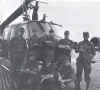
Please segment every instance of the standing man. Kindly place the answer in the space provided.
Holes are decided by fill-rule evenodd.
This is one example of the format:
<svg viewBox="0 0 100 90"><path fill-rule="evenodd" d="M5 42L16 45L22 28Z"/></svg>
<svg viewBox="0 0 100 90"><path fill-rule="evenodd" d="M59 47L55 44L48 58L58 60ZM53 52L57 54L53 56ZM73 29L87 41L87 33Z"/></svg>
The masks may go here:
<svg viewBox="0 0 100 90"><path fill-rule="evenodd" d="M71 53L72 49L76 48L75 47L75 43L71 40L69 38L70 32L69 31L65 31L64 34L64 39L62 39L58 42L58 46L56 50L56 61L58 68L58 70L62 78L62 80L66 81L63 83L67 83L66 79L67 80L68 79L72 79L73 71L71 65ZM64 84L64 87L60 86L65 90L67 90L67 88L69 90L71 89L71 86L69 89L68 88L67 84Z"/></svg>
<svg viewBox="0 0 100 90"><path fill-rule="evenodd" d="M79 52L79 55L77 59L77 71L76 78L77 76L76 85L76 90L80 90L80 83L82 79L82 73L84 69L84 74L86 85L86 90L89 90L89 86L90 82L91 78L90 80L91 66L92 58L94 57L95 53L94 47L92 43L88 40L89 38L89 33L87 32L83 32L83 36L84 40L80 42L79 41L78 47L76 51L77 52Z"/></svg>
<svg viewBox="0 0 100 90"><path fill-rule="evenodd" d="M24 28L19 28L18 35L15 37L11 39L10 44L10 52L11 60L13 67L14 70L21 69L21 65L22 65L25 57L26 49L27 51L27 46L26 41L23 37L24 32Z"/></svg>
<svg viewBox="0 0 100 90"><path fill-rule="evenodd" d="M76 48L75 47L75 43L71 40L69 38L70 32L69 31L65 31L64 34L64 39L61 39L58 44L57 55L56 57L58 57L57 60L58 63L60 64L64 61L66 60L70 62L71 64L71 53L72 49Z"/></svg>
<svg viewBox="0 0 100 90"><path fill-rule="evenodd" d="M12 75L11 73L12 77L12 80L13 78L14 82L16 82L20 90L21 90L21 86L20 82L21 84L19 75L18 70L19 72L21 68L25 58L27 47L26 41L23 37L24 31L24 27L23 29L22 27L18 29L18 35L15 37L11 39L9 47L10 57L12 66L11 71L12 69Z"/></svg>
<svg viewBox="0 0 100 90"><path fill-rule="evenodd" d="M42 41L42 46L44 51L43 52L44 55L43 56L44 56L44 62L45 62L45 64L47 63L48 65L49 63L54 63L55 62L55 49L56 49L56 45L57 45L57 39L55 38L55 34L54 31L52 30L49 31L49 35L44 36L43 38L41 38L41 41ZM50 62L48 63L48 62Z"/></svg>
<svg viewBox="0 0 100 90"><path fill-rule="evenodd" d="M41 60L40 59L40 46L39 37L38 37L36 32L33 32L33 34L29 41L29 54L28 52L29 57L28 64L27 62L28 68L29 66L32 70L33 68L35 63L36 65L37 61Z"/></svg>
<svg viewBox="0 0 100 90"><path fill-rule="evenodd" d="M33 8L32 20L38 20L38 13L39 5L38 7L39 1L36 1L36 3L34 7Z"/></svg>

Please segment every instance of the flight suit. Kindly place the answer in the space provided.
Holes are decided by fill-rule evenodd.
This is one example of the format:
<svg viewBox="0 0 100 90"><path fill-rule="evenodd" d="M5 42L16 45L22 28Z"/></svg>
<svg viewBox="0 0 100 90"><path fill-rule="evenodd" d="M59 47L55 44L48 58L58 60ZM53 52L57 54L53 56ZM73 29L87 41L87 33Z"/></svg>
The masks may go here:
<svg viewBox="0 0 100 90"><path fill-rule="evenodd" d="M39 38L35 35L34 35L30 38L29 43L29 50L28 59L29 59L27 63L27 66L31 68L33 67L36 62L40 60L40 43Z"/></svg>
<svg viewBox="0 0 100 90"><path fill-rule="evenodd" d="M10 51L11 61L13 66L12 66L14 70L21 69L21 66L24 60L27 48L26 42L24 38L22 37L15 37L11 39L10 44Z"/></svg>
<svg viewBox="0 0 100 90"><path fill-rule="evenodd" d="M60 88L58 84L57 77L57 72L55 72L56 70L55 69L56 65L54 65L55 61L55 51L57 43L57 39L56 41L55 37L53 37L50 35L45 35L45 36L41 38L41 42L42 50L41 49L42 53L43 58L42 56L43 62L44 62L43 67L41 71L43 72L42 75L46 77L48 77L44 80L43 81L41 85L41 89L44 90L62 90L58 88Z"/></svg>
<svg viewBox="0 0 100 90"><path fill-rule="evenodd" d="M55 61L55 51L57 43L57 40L55 38L48 35L49 36L45 36L41 38L41 41L42 45L41 43L42 48L41 52L42 50L42 54L44 61L45 65L46 64L49 62L50 62L54 63Z"/></svg>
<svg viewBox="0 0 100 90"><path fill-rule="evenodd" d="M62 39L58 42L58 46L57 44L58 48L56 50L56 56L57 54L56 58L57 56L56 60L60 65L63 61L68 60L70 63L71 61L71 50L75 48L75 43L72 41L68 39Z"/></svg>
<svg viewBox="0 0 100 90"><path fill-rule="evenodd" d="M15 37L11 39L9 47L10 54L11 64L12 64L11 71L12 71L11 76L13 81L17 84L19 89L21 89L21 86L20 75L19 75L21 67L22 67L25 57L27 49L27 47L25 39L22 37Z"/></svg>
<svg viewBox="0 0 100 90"><path fill-rule="evenodd" d="M32 16L32 20L38 20L38 8L40 7L36 6L35 5L34 10Z"/></svg>
<svg viewBox="0 0 100 90"><path fill-rule="evenodd" d="M84 74L85 80L87 84L87 87L89 87L90 80L91 66L91 61L93 57L95 54L95 50L93 45L90 41L86 40L82 40L84 41L79 42L78 47L76 52L79 52L79 55L77 59L77 65L76 63L77 67L77 74L76 75L77 79L77 83L76 81L77 85L77 89L78 87L79 89L80 90L80 82L82 79L82 73L84 69Z"/></svg>

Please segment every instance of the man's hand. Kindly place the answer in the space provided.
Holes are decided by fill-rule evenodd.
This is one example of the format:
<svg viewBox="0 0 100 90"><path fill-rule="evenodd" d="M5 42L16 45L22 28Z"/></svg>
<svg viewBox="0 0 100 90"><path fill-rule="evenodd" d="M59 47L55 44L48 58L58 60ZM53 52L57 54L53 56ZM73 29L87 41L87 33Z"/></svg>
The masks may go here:
<svg viewBox="0 0 100 90"><path fill-rule="evenodd" d="M91 61L91 63L95 64L97 62L95 61Z"/></svg>
<svg viewBox="0 0 100 90"><path fill-rule="evenodd" d="M61 48L70 49L72 48L68 45L59 45L58 47Z"/></svg>
<svg viewBox="0 0 100 90"><path fill-rule="evenodd" d="M53 42L51 41L45 41L45 43L50 44Z"/></svg>
<svg viewBox="0 0 100 90"><path fill-rule="evenodd" d="M65 45L60 45L57 47L61 48L65 48Z"/></svg>

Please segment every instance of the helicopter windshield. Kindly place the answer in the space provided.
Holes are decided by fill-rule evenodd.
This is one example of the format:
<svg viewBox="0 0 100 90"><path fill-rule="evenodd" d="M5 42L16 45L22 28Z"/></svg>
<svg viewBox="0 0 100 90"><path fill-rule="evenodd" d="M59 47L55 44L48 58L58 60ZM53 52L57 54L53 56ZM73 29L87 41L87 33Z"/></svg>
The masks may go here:
<svg viewBox="0 0 100 90"><path fill-rule="evenodd" d="M9 26L4 30L4 35L3 35L5 40L11 40L11 38L16 37L18 32L19 32L18 28L21 27L23 27L25 31L24 30L24 35L22 36L26 39L28 39L32 37L33 33L36 33L38 37L42 37L44 35L48 35L49 31L51 28L55 31L56 30L52 27L54 26L47 23L43 23L37 22L32 21L34 22L25 23L17 24Z"/></svg>

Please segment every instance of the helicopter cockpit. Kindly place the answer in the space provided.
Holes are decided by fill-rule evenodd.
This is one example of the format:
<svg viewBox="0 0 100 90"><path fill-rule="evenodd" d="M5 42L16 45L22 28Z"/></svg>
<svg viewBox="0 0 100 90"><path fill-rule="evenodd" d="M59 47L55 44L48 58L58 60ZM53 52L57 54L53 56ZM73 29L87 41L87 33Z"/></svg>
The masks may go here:
<svg viewBox="0 0 100 90"><path fill-rule="evenodd" d="M32 38L31 37L33 34L35 32L39 38L45 35L48 35L50 29L54 29L52 30L56 31L54 25L51 25L48 23L47 22L45 23L37 21L31 21L27 23L24 23L16 24L6 27L3 33L3 36L4 40L11 40L14 36L15 38L19 30L18 29L19 27L23 27L25 31L24 32L24 36L22 36L26 39ZM55 36L58 36L56 34L55 32Z"/></svg>

